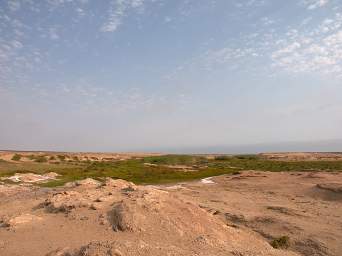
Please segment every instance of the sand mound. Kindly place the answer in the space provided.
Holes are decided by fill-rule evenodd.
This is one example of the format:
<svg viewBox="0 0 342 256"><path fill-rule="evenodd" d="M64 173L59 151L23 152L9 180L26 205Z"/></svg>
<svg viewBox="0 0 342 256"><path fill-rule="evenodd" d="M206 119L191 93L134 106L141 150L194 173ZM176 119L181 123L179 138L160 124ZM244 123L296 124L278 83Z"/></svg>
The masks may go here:
<svg viewBox="0 0 342 256"><path fill-rule="evenodd" d="M316 184L316 186L312 187L307 194L312 197L316 199L319 199L329 201L342 201L342 183L319 183L321 184Z"/></svg>
<svg viewBox="0 0 342 256"><path fill-rule="evenodd" d="M61 212L68 213L74 209L79 208L90 208L94 210L102 208L108 204L113 203L117 197L122 194L120 192L130 191L134 191L137 187L133 183L122 180L115 180L108 178L103 184L99 181L89 178L84 180L78 181L76 182L76 186L73 190L69 191L65 191L54 194L44 201L42 205L48 212L52 213L56 213Z"/></svg>
<svg viewBox="0 0 342 256"><path fill-rule="evenodd" d="M137 188L137 187L134 183L125 181L125 180L120 179L116 179L106 178L104 185L110 187L112 187L118 189L131 189L133 190Z"/></svg>
<svg viewBox="0 0 342 256"><path fill-rule="evenodd" d="M142 189L131 192L129 196L118 203L114 204L113 208L108 214L110 222L114 231L118 231L134 233L149 234L150 236L159 238L168 237L168 242L176 245L186 242L201 250L217 251L215 255L220 255L219 251L225 251L227 255L291 255L291 253L281 252L275 250L266 243L255 236L249 233L229 227L209 213L198 206L184 201L171 195L167 192L151 188L146 189Z"/></svg>
<svg viewBox="0 0 342 256"><path fill-rule="evenodd" d="M342 195L342 184L340 183L326 183L324 184L317 184L316 186L321 189L326 190L337 193Z"/></svg>
<svg viewBox="0 0 342 256"><path fill-rule="evenodd" d="M168 192L154 189L149 189L145 190L140 190L133 193L129 197L114 205L113 209L109 215L114 231L152 232L156 231L155 228L156 226L166 232L171 232L180 236L197 235L204 233L209 234L217 239L224 238L224 229L222 224L218 224L208 213L197 206L184 202L177 198L172 197Z"/></svg>
<svg viewBox="0 0 342 256"><path fill-rule="evenodd" d="M103 224L96 222L102 227L112 233L116 238L107 242L92 242L76 250L63 249L51 252L48 256L97 256L120 255L215 255L243 255L247 256L258 255L297 255L290 252L275 250L265 241L253 233L230 227L220 220L197 205L184 201L168 192L154 188L137 186L132 183L121 180L114 180L108 179L99 186L77 186L73 190L54 194L44 202L44 206L48 212L61 212L68 213L73 210L72 219L79 213L85 214L89 211L103 220Z"/></svg>
<svg viewBox="0 0 342 256"><path fill-rule="evenodd" d="M14 185L0 184L0 198L8 198L11 196L18 194L20 194L31 191L32 189L32 188L25 186Z"/></svg>

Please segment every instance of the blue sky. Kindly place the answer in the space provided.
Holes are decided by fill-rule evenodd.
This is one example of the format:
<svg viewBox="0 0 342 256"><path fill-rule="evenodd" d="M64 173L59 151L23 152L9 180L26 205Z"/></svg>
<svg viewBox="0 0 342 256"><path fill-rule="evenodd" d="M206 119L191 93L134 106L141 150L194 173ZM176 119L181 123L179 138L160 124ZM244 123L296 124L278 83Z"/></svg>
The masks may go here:
<svg viewBox="0 0 342 256"><path fill-rule="evenodd" d="M151 150L222 145L237 145L294 141L314 141L341 139L342 118L342 0L230 0L44 0L1 0L0 8L0 147L18 149L105 151Z"/></svg>

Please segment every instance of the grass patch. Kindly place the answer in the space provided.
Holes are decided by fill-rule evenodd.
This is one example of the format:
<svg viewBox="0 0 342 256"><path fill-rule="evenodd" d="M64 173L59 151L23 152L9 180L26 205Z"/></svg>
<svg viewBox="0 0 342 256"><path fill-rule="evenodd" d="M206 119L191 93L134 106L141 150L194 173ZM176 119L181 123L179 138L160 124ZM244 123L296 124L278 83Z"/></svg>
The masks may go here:
<svg viewBox="0 0 342 256"><path fill-rule="evenodd" d="M282 236L280 237L275 239L270 243L273 248L280 249L285 249L289 248L290 244L290 238L287 236Z"/></svg>
<svg viewBox="0 0 342 256"><path fill-rule="evenodd" d="M189 165L202 164L208 162L207 158L201 156L183 155L165 155L163 156L157 156L147 157L143 158L143 162L147 163L163 165Z"/></svg>
<svg viewBox="0 0 342 256"><path fill-rule="evenodd" d="M222 161L210 161L207 165L213 168L233 168L241 170L247 170L270 171L306 171L331 171L342 170L342 161L298 161L294 162L278 161L262 159L261 158L234 156Z"/></svg>

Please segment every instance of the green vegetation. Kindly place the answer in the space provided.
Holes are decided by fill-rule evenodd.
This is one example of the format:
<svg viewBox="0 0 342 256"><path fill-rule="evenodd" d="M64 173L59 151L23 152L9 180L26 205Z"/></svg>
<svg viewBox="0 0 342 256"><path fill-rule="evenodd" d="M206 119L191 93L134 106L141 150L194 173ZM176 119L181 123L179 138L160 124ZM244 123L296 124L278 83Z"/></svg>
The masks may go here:
<svg viewBox="0 0 342 256"><path fill-rule="evenodd" d="M133 159L121 161L65 161L66 156L60 154L58 157L62 162L52 163L47 163L47 156L32 156L33 162L20 162L16 163L12 162L0 161L0 176L12 175L16 172L31 172L40 174L53 171L61 175L60 180L47 183L42 186L58 186L70 181L86 178L88 177L101 179L107 177L124 179L139 184L152 184L169 183L192 180L224 174L228 174L237 175L244 170L271 171L335 171L342 170L342 161L309 161L297 162L273 161L261 158L256 155L245 155L217 157L214 159L209 159L203 156L185 155L170 155L147 157L140 159ZM185 171L172 167L176 165L183 165L188 166L197 171Z"/></svg>
<svg viewBox="0 0 342 256"><path fill-rule="evenodd" d="M290 245L290 238L287 236L284 236L277 238L270 242L271 246L277 249L287 249Z"/></svg>
<svg viewBox="0 0 342 256"><path fill-rule="evenodd" d="M14 154L11 160L16 161L20 161L20 160L22 156L19 154Z"/></svg>
<svg viewBox="0 0 342 256"><path fill-rule="evenodd" d="M34 159L35 162L39 163L43 163L47 162L47 158L44 156L36 156Z"/></svg>
<svg viewBox="0 0 342 256"><path fill-rule="evenodd" d="M216 160L209 163L209 166L222 169L229 168L244 170L273 171L329 171L335 171L342 170L342 161L293 161L289 162L285 161L278 161L263 159L255 155L249 155L247 156L236 156L230 157L226 160Z"/></svg>
<svg viewBox="0 0 342 256"><path fill-rule="evenodd" d="M258 160L259 158L259 156L257 155L251 154L247 154L249 155L236 155L235 158L245 160Z"/></svg>
<svg viewBox="0 0 342 256"><path fill-rule="evenodd" d="M201 156L183 155L166 155L162 156L144 157L143 162L147 163L163 165L189 165L202 164L208 162L207 158Z"/></svg>
<svg viewBox="0 0 342 256"><path fill-rule="evenodd" d="M29 159L35 162L40 163L44 163L48 161L48 160L47 156L43 155L27 155L29 156L25 156ZM51 161L51 156L50 159Z"/></svg>

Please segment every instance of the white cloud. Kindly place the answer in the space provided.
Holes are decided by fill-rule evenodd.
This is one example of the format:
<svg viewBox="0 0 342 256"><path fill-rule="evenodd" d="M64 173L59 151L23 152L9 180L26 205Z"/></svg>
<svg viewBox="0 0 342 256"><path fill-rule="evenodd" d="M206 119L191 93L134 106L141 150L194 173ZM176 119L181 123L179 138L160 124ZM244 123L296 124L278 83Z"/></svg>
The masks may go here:
<svg viewBox="0 0 342 256"><path fill-rule="evenodd" d="M303 3L306 7L309 10L313 10L324 6L328 4L329 2L329 0L304 0Z"/></svg>
<svg viewBox="0 0 342 256"><path fill-rule="evenodd" d="M60 38L57 32L57 28L53 27L49 29L49 36L51 40L58 40Z"/></svg>
<svg viewBox="0 0 342 256"><path fill-rule="evenodd" d="M78 7L77 9L76 7L76 11L79 16L84 16L85 14L85 13L84 9Z"/></svg>
<svg viewBox="0 0 342 256"><path fill-rule="evenodd" d="M266 0L249 0L245 1L240 1L235 3L235 6L239 8L248 8L252 6L264 6L266 4Z"/></svg>
<svg viewBox="0 0 342 256"><path fill-rule="evenodd" d="M267 26L274 24L276 22L274 20L269 18L270 17L263 17L261 20L264 25Z"/></svg>

